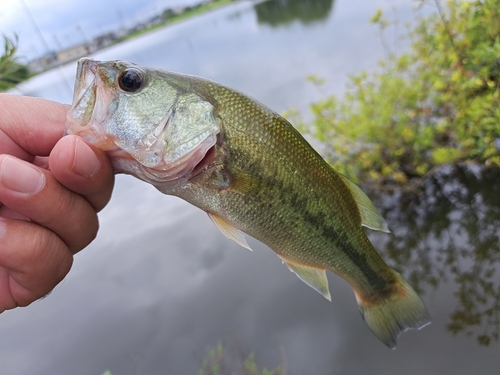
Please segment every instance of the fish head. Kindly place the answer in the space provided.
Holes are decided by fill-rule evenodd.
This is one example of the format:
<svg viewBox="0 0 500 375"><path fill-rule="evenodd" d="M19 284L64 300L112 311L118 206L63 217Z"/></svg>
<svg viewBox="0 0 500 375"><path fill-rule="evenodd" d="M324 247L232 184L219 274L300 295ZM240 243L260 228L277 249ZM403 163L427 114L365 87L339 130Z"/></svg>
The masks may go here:
<svg viewBox="0 0 500 375"><path fill-rule="evenodd" d="M151 184L164 191L182 186L208 163L220 131L219 123L212 104L207 100L193 91L188 77L165 71L148 68L124 61L99 62L88 58L83 58L78 62L73 102L67 117L67 134L75 134L82 137L98 148L104 150L111 159L116 172L131 174Z"/></svg>

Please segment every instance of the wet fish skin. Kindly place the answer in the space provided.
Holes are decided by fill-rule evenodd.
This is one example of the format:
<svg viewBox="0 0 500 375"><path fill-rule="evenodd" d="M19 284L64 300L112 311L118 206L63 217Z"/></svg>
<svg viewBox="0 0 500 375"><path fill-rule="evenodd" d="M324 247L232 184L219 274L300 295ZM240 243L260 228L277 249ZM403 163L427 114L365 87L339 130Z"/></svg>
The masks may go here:
<svg viewBox="0 0 500 375"><path fill-rule="evenodd" d="M331 270L343 278L352 286L361 312L371 330L389 347L394 348L398 334L409 328L420 328L430 322L428 312L420 299L408 283L395 271L385 264L364 233L362 226L388 232L387 225L365 194L345 177L333 170L293 127L285 119L256 101L227 87L204 79L151 69L124 62L97 62L86 59L80 61L73 105L68 116L70 133L79 134L109 152L117 171L131 174L152 184L164 193L177 196L206 211L223 233L248 248L241 231L266 244L305 282L330 300L325 270ZM127 92L119 88L124 72L136 70L142 76L143 86L136 92Z"/></svg>

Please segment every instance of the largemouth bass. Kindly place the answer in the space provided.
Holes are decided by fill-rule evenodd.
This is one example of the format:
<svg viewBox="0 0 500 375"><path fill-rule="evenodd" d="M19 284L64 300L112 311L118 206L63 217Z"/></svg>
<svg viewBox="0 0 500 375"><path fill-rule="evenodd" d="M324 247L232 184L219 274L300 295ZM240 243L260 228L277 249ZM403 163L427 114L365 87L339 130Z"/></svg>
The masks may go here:
<svg viewBox="0 0 500 375"><path fill-rule="evenodd" d="M330 270L344 278L352 287L362 316L375 335L389 347L394 348L399 333L410 328L418 329L430 322L429 315L421 299L402 276L385 264L368 239L361 226L388 233L387 224L361 189L326 163L288 121L256 101L227 87L204 79L146 67L123 61L99 62L89 59L81 59L78 64L73 103L68 115L68 134L77 134L108 153L116 172L130 174L153 185L161 192L179 197L207 212L214 223L225 235L248 249L243 232L268 245L301 280L331 301L325 270Z"/></svg>

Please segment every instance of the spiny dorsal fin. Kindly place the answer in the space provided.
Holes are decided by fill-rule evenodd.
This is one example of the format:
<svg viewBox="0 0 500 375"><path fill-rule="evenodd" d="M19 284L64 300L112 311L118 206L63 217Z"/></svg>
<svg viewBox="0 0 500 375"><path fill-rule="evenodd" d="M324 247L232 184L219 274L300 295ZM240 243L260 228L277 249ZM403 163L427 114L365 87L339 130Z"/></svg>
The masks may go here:
<svg viewBox="0 0 500 375"><path fill-rule="evenodd" d="M371 229L380 231L390 233L390 231L386 222L379 212L378 212L373 203L363 191L355 184L342 174L338 173L338 174L343 180L351 192L355 200L359 210L361 217L361 225L362 225Z"/></svg>
<svg viewBox="0 0 500 375"><path fill-rule="evenodd" d="M290 270L294 273L304 282L322 295L331 302L331 296L329 291L328 282L325 269L315 268L316 267L307 266L294 262L287 259L282 256L278 255L278 256L287 266Z"/></svg>
<svg viewBox="0 0 500 375"><path fill-rule="evenodd" d="M207 213L211 220L222 233L228 238L233 240L241 246L251 251L252 251L246 240L243 232L238 229L233 225L224 219L217 215L212 213Z"/></svg>

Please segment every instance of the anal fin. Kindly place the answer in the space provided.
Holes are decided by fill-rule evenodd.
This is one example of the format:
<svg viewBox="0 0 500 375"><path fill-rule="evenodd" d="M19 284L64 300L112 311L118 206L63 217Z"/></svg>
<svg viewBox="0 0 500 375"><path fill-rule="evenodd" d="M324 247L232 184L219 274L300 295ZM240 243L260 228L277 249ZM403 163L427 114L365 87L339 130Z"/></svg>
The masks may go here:
<svg viewBox="0 0 500 375"><path fill-rule="evenodd" d="M251 251L252 251L246 240L243 232L237 228L232 224L226 220L215 214L211 213L207 213L210 218L217 228L228 238L234 241L243 247Z"/></svg>
<svg viewBox="0 0 500 375"><path fill-rule="evenodd" d="M296 262L291 261L283 257L278 255L278 256L287 266L291 271L297 275L302 281L325 297L327 300L331 301L331 296L329 291L328 282L325 269L317 268L300 264Z"/></svg>

